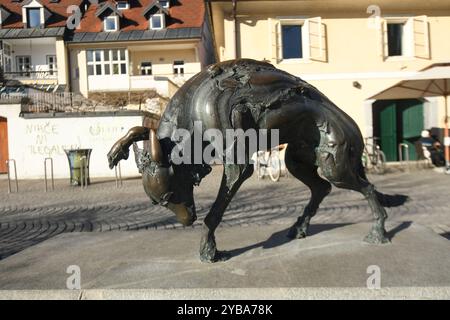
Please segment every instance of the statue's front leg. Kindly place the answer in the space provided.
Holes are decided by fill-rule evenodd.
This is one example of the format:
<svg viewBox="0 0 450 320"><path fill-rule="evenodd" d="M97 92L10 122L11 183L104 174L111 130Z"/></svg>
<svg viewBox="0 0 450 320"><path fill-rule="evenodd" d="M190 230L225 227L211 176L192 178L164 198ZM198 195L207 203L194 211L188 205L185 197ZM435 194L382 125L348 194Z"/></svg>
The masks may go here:
<svg viewBox="0 0 450 320"><path fill-rule="evenodd" d="M150 129L145 127L137 126L130 129L127 134L116 142L112 147L107 156L110 168L112 169L120 160L124 160L128 159L129 153L129 147L135 142L144 140L148 140Z"/></svg>
<svg viewBox="0 0 450 320"><path fill-rule="evenodd" d="M215 234L214 236L215 231L222 219L225 210L233 197L241 185L253 172L253 165L248 164L244 165L226 164L224 167L224 171L221 184L217 198L208 214L204 220L203 231L200 246L200 258L202 262L214 262L227 260L230 257L228 253L224 251L218 251L216 247Z"/></svg>

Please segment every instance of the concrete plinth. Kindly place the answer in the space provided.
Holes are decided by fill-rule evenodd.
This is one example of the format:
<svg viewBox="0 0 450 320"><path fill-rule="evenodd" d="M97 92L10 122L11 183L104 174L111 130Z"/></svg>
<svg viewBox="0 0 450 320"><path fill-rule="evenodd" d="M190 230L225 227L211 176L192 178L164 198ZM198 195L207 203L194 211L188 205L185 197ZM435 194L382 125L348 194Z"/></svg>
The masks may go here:
<svg viewBox="0 0 450 320"><path fill-rule="evenodd" d="M197 256L201 229L122 232L92 232L63 234L0 261L0 297L7 298L47 297L56 298L258 298L264 299L277 298L409 298L413 297L436 298L450 298L450 242L424 227L406 222L387 226L392 243L385 245L372 245L362 242L363 238L370 228L370 224L336 225L312 225L309 238L290 241L286 236L288 225L277 225L221 228L215 233L219 249L229 250L233 258L223 263L202 264ZM66 290L67 268L72 265L80 266L81 275L81 292ZM367 280L375 268L380 268L381 290L367 290ZM18 291L14 290L44 290L40 291Z"/></svg>

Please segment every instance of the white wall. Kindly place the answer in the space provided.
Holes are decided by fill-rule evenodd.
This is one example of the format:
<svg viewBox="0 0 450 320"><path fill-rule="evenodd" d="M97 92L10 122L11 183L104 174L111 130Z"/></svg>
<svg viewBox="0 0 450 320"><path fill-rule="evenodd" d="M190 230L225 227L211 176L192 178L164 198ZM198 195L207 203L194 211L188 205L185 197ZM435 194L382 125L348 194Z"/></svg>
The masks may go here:
<svg viewBox="0 0 450 320"><path fill-rule="evenodd" d="M31 56L31 63L34 71L44 71L48 70L46 56L49 55L56 55L56 49L55 45L56 41L52 38L50 43L45 43L39 44L35 41L30 40L26 41L14 42L12 48L14 52L13 57L13 67L17 72L16 57L19 56Z"/></svg>
<svg viewBox="0 0 450 320"><path fill-rule="evenodd" d="M130 80L128 75L100 75L96 76L88 76L88 91L107 91L126 90L130 90Z"/></svg>
<svg viewBox="0 0 450 320"><path fill-rule="evenodd" d="M106 155L114 143L132 127L142 125L142 116L116 116L94 117L26 119L19 117L20 105L0 105L0 116L8 118L8 135L9 157L17 161L18 179L42 179L44 175L44 159L52 156L54 163L54 170L55 178L70 178L68 161L63 149L76 148L92 148L90 163L90 177L114 177L114 170L109 169ZM121 162L122 176L139 176L131 147L129 160Z"/></svg>

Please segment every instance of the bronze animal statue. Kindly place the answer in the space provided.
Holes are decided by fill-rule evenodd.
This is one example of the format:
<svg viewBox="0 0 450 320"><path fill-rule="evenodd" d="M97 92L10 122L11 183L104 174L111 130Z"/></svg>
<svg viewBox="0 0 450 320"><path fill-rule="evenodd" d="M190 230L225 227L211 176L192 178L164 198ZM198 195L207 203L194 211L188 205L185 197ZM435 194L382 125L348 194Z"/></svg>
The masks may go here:
<svg viewBox="0 0 450 320"><path fill-rule="evenodd" d="M376 191L373 185L368 181L361 160L364 144L358 125L317 89L303 80L278 69L268 63L247 59L241 59L214 64L187 81L171 99L162 117L157 132L144 127L134 127L114 145L108 155L109 164L112 169L120 160L128 158L130 146L136 141L149 140L149 150L141 152L135 148L138 166L141 172L145 191L155 204L163 205L174 212L181 223L187 226L192 224L196 218L193 189L211 170L209 163L191 164L174 164L171 158L171 153L179 141L175 141L174 132L181 128L193 133L194 122L201 121L202 130L215 129L222 131L229 129L279 130L279 144L288 144L285 156L286 166L290 173L309 187L311 191L311 197L302 214L288 232L290 238L305 238L311 218L315 215L321 202L331 191L331 183L337 187L358 191L365 196L376 220L364 241L379 244L388 242L385 227L386 212L382 205L387 205L386 196ZM223 175L218 195L204 221L200 250L201 261L214 262L228 258L226 252L217 251L214 233L219 224L228 205L243 182L253 174L253 165L250 160L251 154L247 153L244 163L238 164L225 161ZM206 141L201 147L202 151L210 142ZM318 167L326 180L317 174Z"/></svg>

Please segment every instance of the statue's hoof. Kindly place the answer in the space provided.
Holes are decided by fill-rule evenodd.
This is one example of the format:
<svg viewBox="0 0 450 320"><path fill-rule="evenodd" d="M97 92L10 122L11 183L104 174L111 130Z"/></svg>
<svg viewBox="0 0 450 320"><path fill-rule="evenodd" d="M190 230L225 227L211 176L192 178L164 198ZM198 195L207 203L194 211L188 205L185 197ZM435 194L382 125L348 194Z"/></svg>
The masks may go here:
<svg viewBox="0 0 450 320"><path fill-rule="evenodd" d="M379 233L370 232L364 239L364 243L365 242L372 244L385 244L390 243L390 240L386 237L384 235L380 235Z"/></svg>
<svg viewBox="0 0 450 320"><path fill-rule="evenodd" d="M291 239L301 239L306 237L307 236L306 231L300 229L294 226L290 228L288 232L287 237Z"/></svg>
<svg viewBox="0 0 450 320"><path fill-rule="evenodd" d="M200 258L201 262L208 263L222 262L230 259L231 258L231 254L229 252L225 251L216 251L214 257L213 257L206 255L201 255Z"/></svg>

